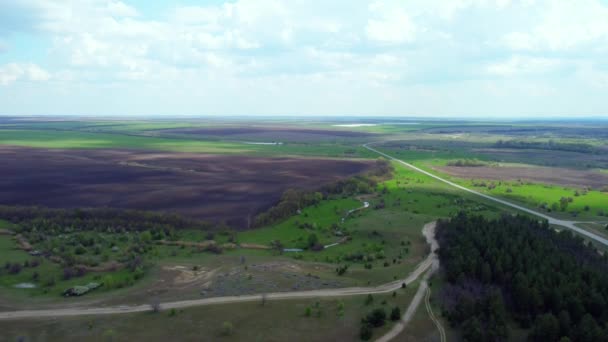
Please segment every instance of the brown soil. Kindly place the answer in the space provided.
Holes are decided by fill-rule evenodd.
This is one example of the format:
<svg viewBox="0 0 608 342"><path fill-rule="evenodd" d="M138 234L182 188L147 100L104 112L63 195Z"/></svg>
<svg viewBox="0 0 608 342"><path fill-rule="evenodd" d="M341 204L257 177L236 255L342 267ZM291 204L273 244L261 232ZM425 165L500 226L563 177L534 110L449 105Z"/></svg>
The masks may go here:
<svg viewBox="0 0 608 342"><path fill-rule="evenodd" d="M19 246L19 248L25 251L30 251L34 248L31 245L22 235L19 234L15 236L15 237Z"/></svg>
<svg viewBox="0 0 608 342"><path fill-rule="evenodd" d="M56 150L10 147L0 147L0 205L35 205L56 208L97 207L165 211L216 222L224 222L233 227L247 228L255 214L266 209L278 201L282 193L289 188L314 189L323 184L366 171L373 165L373 161L363 161L320 159L271 158L125 150Z"/></svg>
<svg viewBox="0 0 608 342"><path fill-rule="evenodd" d="M435 169L453 176L470 179L517 180L525 180L535 182L577 187L582 187L601 188L608 185L608 175L590 171L585 171L559 168L537 167L468 167L447 166L443 167L436 167Z"/></svg>

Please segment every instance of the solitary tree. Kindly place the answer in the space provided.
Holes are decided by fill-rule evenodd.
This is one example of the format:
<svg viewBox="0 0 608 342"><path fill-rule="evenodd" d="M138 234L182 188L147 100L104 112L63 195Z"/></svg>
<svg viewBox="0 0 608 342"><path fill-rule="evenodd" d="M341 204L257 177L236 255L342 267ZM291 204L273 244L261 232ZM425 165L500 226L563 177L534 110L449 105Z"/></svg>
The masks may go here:
<svg viewBox="0 0 608 342"><path fill-rule="evenodd" d="M153 298L150 304L151 310L153 313L157 313L160 312L161 309L160 302L158 299L159 298Z"/></svg>
<svg viewBox="0 0 608 342"><path fill-rule="evenodd" d="M368 323L363 323L360 329L360 336L361 340L366 341L370 340L372 336L373 333L372 328Z"/></svg>
<svg viewBox="0 0 608 342"><path fill-rule="evenodd" d="M221 332L223 336L229 336L233 334L234 332L234 327L232 323L227 321L223 323L222 326Z"/></svg>
<svg viewBox="0 0 608 342"><path fill-rule="evenodd" d="M391 310L390 319L392 321L398 321L401 317L401 312L398 306L396 306Z"/></svg>
<svg viewBox="0 0 608 342"><path fill-rule="evenodd" d="M369 324L365 323L364 322L362 326L361 324L361 329L359 332L359 337L364 341L368 341L372 338L372 334L373 334L372 328Z"/></svg>
<svg viewBox="0 0 608 342"><path fill-rule="evenodd" d="M264 306L266 305L267 299L267 293L266 295L265 293L261 295L261 305Z"/></svg>

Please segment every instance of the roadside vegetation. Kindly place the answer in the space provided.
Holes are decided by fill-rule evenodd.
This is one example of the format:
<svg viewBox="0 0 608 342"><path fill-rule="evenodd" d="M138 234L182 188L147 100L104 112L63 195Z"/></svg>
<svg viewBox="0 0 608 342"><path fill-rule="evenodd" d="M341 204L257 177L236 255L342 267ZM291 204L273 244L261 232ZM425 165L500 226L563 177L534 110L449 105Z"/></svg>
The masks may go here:
<svg viewBox="0 0 608 342"><path fill-rule="evenodd" d="M390 329L394 322L389 318L393 308L397 307L404 311L416 291L416 285L384 295L373 295L373 302L368 302L367 296L346 297L335 299L311 299L280 301L257 302L206 306L175 310L164 310L161 305L159 312L154 312L100 316L86 316L57 319L39 319L8 322L0 321L3 336L11 341L23 338L27 341L49 340L72 341L129 341L133 340L160 341L172 340L178 336L183 340L246 341L359 341L361 319L374 310L382 310L388 313L383 325L374 329L372 337L377 338Z"/></svg>

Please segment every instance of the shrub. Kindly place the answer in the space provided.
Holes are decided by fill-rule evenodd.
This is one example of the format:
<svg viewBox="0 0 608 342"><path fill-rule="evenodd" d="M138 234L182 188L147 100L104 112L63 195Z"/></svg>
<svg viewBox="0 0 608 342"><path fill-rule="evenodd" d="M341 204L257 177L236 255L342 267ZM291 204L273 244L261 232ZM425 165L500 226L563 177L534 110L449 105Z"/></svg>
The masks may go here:
<svg viewBox="0 0 608 342"><path fill-rule="evenodd" d="M387 317L385 310L381 308L376 308L378 309L375 309L365 317L364 321L373 327L380 327L384 325Z"/></svg>
<svg viewBox="0 0 608 342"><path fill-rule="evenodd" d="M370 340L372 336L373 333L372 328L369 324L363 323L360 329L360 336L361 340L366 341Z"/></svg>
<svg viewBox="0 0 608 342"><path fill-rule="evenodd" d="M395 306L391 311L390 318L391 321L397 321L401 319L401 312L399 308L400 307Z"/></svg>
<svg viewBox="0 0 608 342"><path fill-rule="evenodd" d="M372 295L370 294L369 293L365 300L365 305L371 305L369 304L373 303L373 299L374 300Z"/></svg>
<svg viewBox="0 0 608 342"><path fill-rule="evenodd" d="M221 333L224 336L229 336L233 334L234 332L234 327L232 323L226 321L222 324Z"/></svg>

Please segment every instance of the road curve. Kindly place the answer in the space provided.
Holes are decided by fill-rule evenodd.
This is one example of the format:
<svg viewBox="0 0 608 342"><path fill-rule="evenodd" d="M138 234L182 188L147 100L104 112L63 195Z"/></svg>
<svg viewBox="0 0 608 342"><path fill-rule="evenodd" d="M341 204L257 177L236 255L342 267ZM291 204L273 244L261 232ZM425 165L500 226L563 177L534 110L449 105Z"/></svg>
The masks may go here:
<svg viewBox="0 0 608 342"><path fill-rule="evenodd" d="M435 238L435 231L436 225L434 222L424 226L423 233L427 241L431 246L431 255L433 259L433 263L430 269L426 273L420 283L416 293L405 312L400 321L395 324L392 329L375 341L376 342L388 342L396 338L406 327L412 319L422 301L422 300L429 288L428 285L428 279L436 272L439 267L439 260L436 254L436 251L439 247L436 239Z"/></svg>
<svg viewBox="0 0 608 342"><path fill-rule="evenodd" d="M438 263L437 257L432 251L406 278L374 287L359 287L291 292L282 292L252 295L218 297L162 303L160 305L161 310L178 309L197 306L258 301L267 300L280 300L346 296L387 293L400 289L403 283L410 284L432 266ZM151 306L147 304L131 306L97 307L81 307L38 310L26 310L6 312L0 312L0 320L55 317L63 317L89 315L101 315L144 312L151 311ZM425 234L428 243L434 247L437 243L433 234ZM434 231L435 221L425 225L423 232ZM437 248L430 247L433 251Z"/></svg>
<svg viewBox="0 0 608 342"><path fill-rule="evenodd" d="M367 143L362 146L389 159L400 163L416 171L459 189L476 195L484 198L525 212L542 218L547 220L549 224L559 225L592 239L608 247L608 239L607 239L578 227L575 224L580 222L565 220L560 220L537 211L488 195L465 187L440 177L434 174L419 168L411 164L391 156L374 148L370 147L371 143Z"/></svg>

